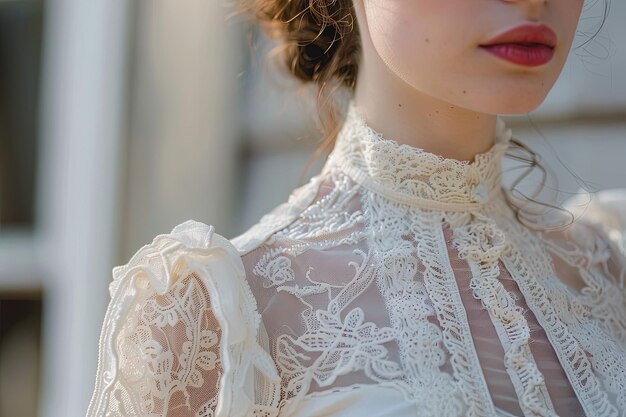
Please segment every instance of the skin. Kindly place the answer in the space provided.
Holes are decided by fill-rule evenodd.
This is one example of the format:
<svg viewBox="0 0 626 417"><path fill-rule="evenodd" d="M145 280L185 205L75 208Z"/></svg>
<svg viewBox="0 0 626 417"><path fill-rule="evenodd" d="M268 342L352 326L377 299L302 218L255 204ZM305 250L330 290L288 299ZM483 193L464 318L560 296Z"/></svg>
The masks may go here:
<svg viewBox="0 0 626 417"><path fill-rule="evenodd" d="M354 99L357 106L361 108L369 125L385 137L449 158L473 162L475 154L487 151L493 144L497 114L525 114L539 106L552 88L563 68L574 39L584 0L353 0L363 46ZM553 59L542 66L526 67L495 57L479 47L503 31L526 22L543 22L555 31L558 39Z"/></svg>

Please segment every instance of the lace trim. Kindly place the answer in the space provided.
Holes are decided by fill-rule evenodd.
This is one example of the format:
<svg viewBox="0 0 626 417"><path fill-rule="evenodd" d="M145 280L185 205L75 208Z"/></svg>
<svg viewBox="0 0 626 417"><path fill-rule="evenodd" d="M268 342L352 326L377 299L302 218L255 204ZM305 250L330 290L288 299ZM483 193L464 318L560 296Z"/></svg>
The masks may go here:
<svg viewBox="0 0 626 417"><path fill-rule="evenodd" d="M550 252L571 266L577 268L581 277L586 285L581 292L571 291L578 301L591 309L592 316L601 322L606 331L622 342L626 347L626 291L622 281L626 272L626 268L622 269L619 277L614 277L615 282L611 282L608 278L606 265L612 254L610 249L611 241L595 238L595 230L576 224L568 230L567 237L568 247L564 247L542 235L542 240ZM621 254L616 250L614 254L621 257Z"/></svg>
<svg viewBox="0 0 626 417"><path fill-rule="evenodd" d="M470 335L469 327L453 274L445 257L447 253L440 228L441 214L415 210L393 203L376 194L364 193L362 200L367 217L371 222L367 228L373 231L371 244L376 247L383 266L381 277L377 282L387 306L392 324L398 333L406 336L399 338L401 356L405 370L405 395L420 405L420 412L425 416L496 416ZM440 371L447 359L441 345L442 341L451 353L451 361L457 381L451 375ZM413 279L418 267L418 258L425 266L423 283ZM419 240L416 257L411 254L416 250L414 243L403 238L408 230ZM427 318L436 314L443 331ZM463 395L468 410L457 396ZM433 309L426 301L429 297L435 305Z"/></svg>
<svg viewBox="0 0 626 417"><path fill-rule="evenodd" d="M458 251L459 257L467 261L472 273L470 286L476 298L480 299L488 311L491 319L501 338L505 352L504 361L520 401L520 406L526 415L556 416L543 376L539 370L529 346L530 329L521 309L499 280L500 272L499 261L506 244L505 235L492 218L481 212L474 212L464 217L467 221L461 225L455 224L453 228L454 236L453 245Z"/></svg>
<svg viewBox="0 0 626 417"><path fill-rule="evenodd" d="M585 339L584 333L592 330L595 325L584 319L581 309L569 304L568 296L561 291L548 293L542 284L547 285L548 281L559 281L555 275L549 258L539 243L538 239L525 228L510 218L503 218L501 226L512 241L502 259L506 267L517 284L541 326L546 329L546 333L587 415L618 416L618 411L610 402L608 396L594 372L607 376L609 380L618 381L614 375L610 376L607 370L608 362L615 366L619 364L617 354L619 348L615 346L601 348L597 345L605 336L582 347L580 342ZM565 324L558 312L571 315ZM594 353L591 362L585 350ZM524 247L524 255L522 255L520 247ZM622 363L626 362L626 358L621 358ZM536 277L531 281L526 277Z"/></svg>
<svg viewBox="0 0 626 417"><path fill-rule="evenodd" d="M549 289L548 293L554 304L566 307L575 314L576 320L570 326L584 349L595 353L591 357L591 362L596 369L598 374L602 375L609 392L615 395L619 410L626 413L626 343L624 343L623 334L626 318L623 314L626 308L626 296L618 285L610 281L609 277L620 279L610 275L604 267L611 255L609 238L600 230L592 228L588 229L577 224L568 230L569 241L575 243L568 251L541 236L548 249L570 265L578 268L580 275L587 285L580 295L559 281L558 287ZM615 256L621 256L617 251ZM620 341L620 346L615 340Z"/></svg>
<svg viewBox="0 0 626 417"><path fill-rule="evenodd" d="M420 255L427 267L424 277L424 281L430 297L435 305L439 321L443 329L444 341L452 356L450 360L461 385L461 391L469 408L467 412L467 416L488 416L496 414L493 402L489 396L487 386L471 336L471 332L454 274L450 267L443 231L441 214L431 216L430 220L423 224L433 226L421 230L419 236L426 244L421 246Z"/></svg>
<svg viewBox="0 0 626 417"><path fill-rule="evenodd" d="M486 192L484 187L476 188L472 188L472 198L479 202L452 203L433 200L412 195L408 195L403 191L398 191L390 188L386 185L374 180L369 174L364 172L358 167L349 162L334 162L342 165L342 170L356 182L361 185L366 189L381 195L393 201L408 205L425 209L452 212L463 212L477 210L489 203L493 200L502 197L502 188L495 187Z"/></svg>
<svg viewBox="0 0 626 417"><path fill-rule="evenodd" d="M359 109L351 101L341 130L338 135L334 148L322 172L330 170L332 166L344 171L357 182L370 190L399 202L423 208L451 211L463 211L480 207L500 195L501 158L508 146L512 135L511 129L507 129L502 119L498 117L492 146L488 151L476 155L473 162L463 161L448 158L386 138L369 127Z"/></svg>
<svg viewBox="0 0 626 417"><path fill-rule="evenodd" d="M236 247L242 257L262 244L276 232L286 227L298 218L298 217L315 199L324 176L320 174L311 178L308 183L292 191L287 201L277 206L273 210L261 217L258 222L244 233L231 239L230 242Z"/></svg>

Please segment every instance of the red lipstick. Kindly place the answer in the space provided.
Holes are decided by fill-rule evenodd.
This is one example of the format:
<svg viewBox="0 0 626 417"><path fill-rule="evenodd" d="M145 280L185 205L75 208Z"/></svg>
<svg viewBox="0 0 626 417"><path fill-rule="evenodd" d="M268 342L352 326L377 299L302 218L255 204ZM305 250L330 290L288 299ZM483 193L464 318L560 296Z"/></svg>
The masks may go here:
<svg viewBox="0 0 626 417"><path fill-rule="evenodd" d="M554 49L557 43L557 36L555 32L545 24L525 24L517 26L498 35L480 46L493 55L519 65L528 66L537 66L542 65L550 61L554 54Z"/></svg>

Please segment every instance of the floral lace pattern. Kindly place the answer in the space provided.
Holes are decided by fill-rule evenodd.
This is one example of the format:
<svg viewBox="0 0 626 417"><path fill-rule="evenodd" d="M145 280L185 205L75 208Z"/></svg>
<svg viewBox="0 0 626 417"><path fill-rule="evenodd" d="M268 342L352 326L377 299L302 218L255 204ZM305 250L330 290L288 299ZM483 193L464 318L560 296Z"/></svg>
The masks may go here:
<svg viewBox="0 0 626 417"><path fill-rule="evenodd" d="M156 236L152 243L141 248L126 265L113 268L114 279L110 287L112 299L106 314L100 341L100 353L96 385L87 416L247 416L252 415L275 416L279 395L279 378L272 360L257 340L260 317L256 309L256 302L244 279L244 269L236 249L210 226L190 220L175 227L171 233ZM263 384L263 393L246 392L245 387L250 384Z"/></svg>
<svg viewBox="0 0 626 417"><path fill-rule="evenodd" d="M578 272L589 286L578 296L568 294L564 304L559 304L557 294L565 295L559 273L570 274L571 270L554 270L548 238L518 225L500 190L500 160L512 135L499 118L492 149L476 157L473 163L448 159L383 138L367 126L355 107L350 105L343 130L319 178L330 190L317 198L288 225L277 229L266 242L244 257L252 280L261 276L264 290L287 291L301 306L302 327L287 326L269 337L275 341L271 351L283 380L282 410L289 416L306 393L360 386L363 382L395 387L426 416L480 416L504 414L542 416L625 413L619 389L623 386L621 370L602 372L602 363L621 361L625 350L621 340L626 309L622 278L598 267L595 281L583 267ZM513 391L503 394L517 399L517 408L504 405L494 397L481 370L486 354L475 351L471 318L466 314L455 275L460 272L451 266L463 260L471 277L469 290L488 313L493 332L503 349L499 370L508 374ZM389 337L369 340L379 345L376 351L393 372L373 373L367 361L348 361L342 352L360 358L346 338L364 343L345 329L345 323L361 311L358 322L361 326L369 310L371 328L390 330ZM311 281L311 273L335 250L340 254L349 247L367 254L361 277L350 273L350 279ZM547 381L543 373L553 365L531 348L536 342L525 315L530 308L549 335L545 342L560 361L562 379ZM269 257L277 249L289 252L289 262L279 257L289 281L273 279L276 274L262 274ZM332 307L342 294L350 294L350 308L341 316ZM504 267L522 292L509 292L500 281ZM571 311L595 308L594 319L575 325L578 316ZM569 267L581 262L590 251L575 243L581 252L566 262ZM606 333L596 333L595 345L578 330L589 332L596 328L606 329ZM325 269L342 278L344 274L332 259ZM555 395L557 385L567 387L569 399ZM606 343L596 362L585 352L593 352ZM442 230L448 226L454 237L448 245ZM277 320L270 310L264 316L265 323ZM320 330L328 326L332 316L334 332ZM560 242L571 240L565 233L557 237ZM600 291L620 289L605 297ZM528 261L520 253L533 254Z"/></svg>
<svg viewBox="0 0 626 417"><path fill-rule="evenodd" d="M384 138L370 128L352 102L334 149L320 173L242 235L228 241L200 222L187 221L140 250L128 265L114 269L112 296L100 343L100 364L89 416L118 415L180 416L351 417L367 412L374 415L458 417L465 416L626 416L626 260L600 229L581 221L560 232L535 232L520 224L506 202L500 184L501 160L512 134L498 117L493 147L470 162L448 159Z"/></svg>

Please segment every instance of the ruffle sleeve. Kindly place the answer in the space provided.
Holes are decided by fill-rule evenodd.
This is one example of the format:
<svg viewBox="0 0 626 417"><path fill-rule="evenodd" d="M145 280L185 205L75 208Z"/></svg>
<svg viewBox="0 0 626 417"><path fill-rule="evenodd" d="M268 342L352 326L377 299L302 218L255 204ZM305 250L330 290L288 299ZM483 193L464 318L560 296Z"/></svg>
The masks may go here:
<svg viewBox="0 0 626 417"><path fill-rule="evenodd" d="M109 287L111 297L100 336L98 366L95 387L86 417L117 416L187 416L206 417L277 416L280 391L280 380L270 355L259 343L260 318L254 298L245 278L245 271L239 254L231 242L215 232L213 226L189 220L178 225L170 233L157 235L151 243L140 248L127 264L113 268L113 280Z"/></svg>

